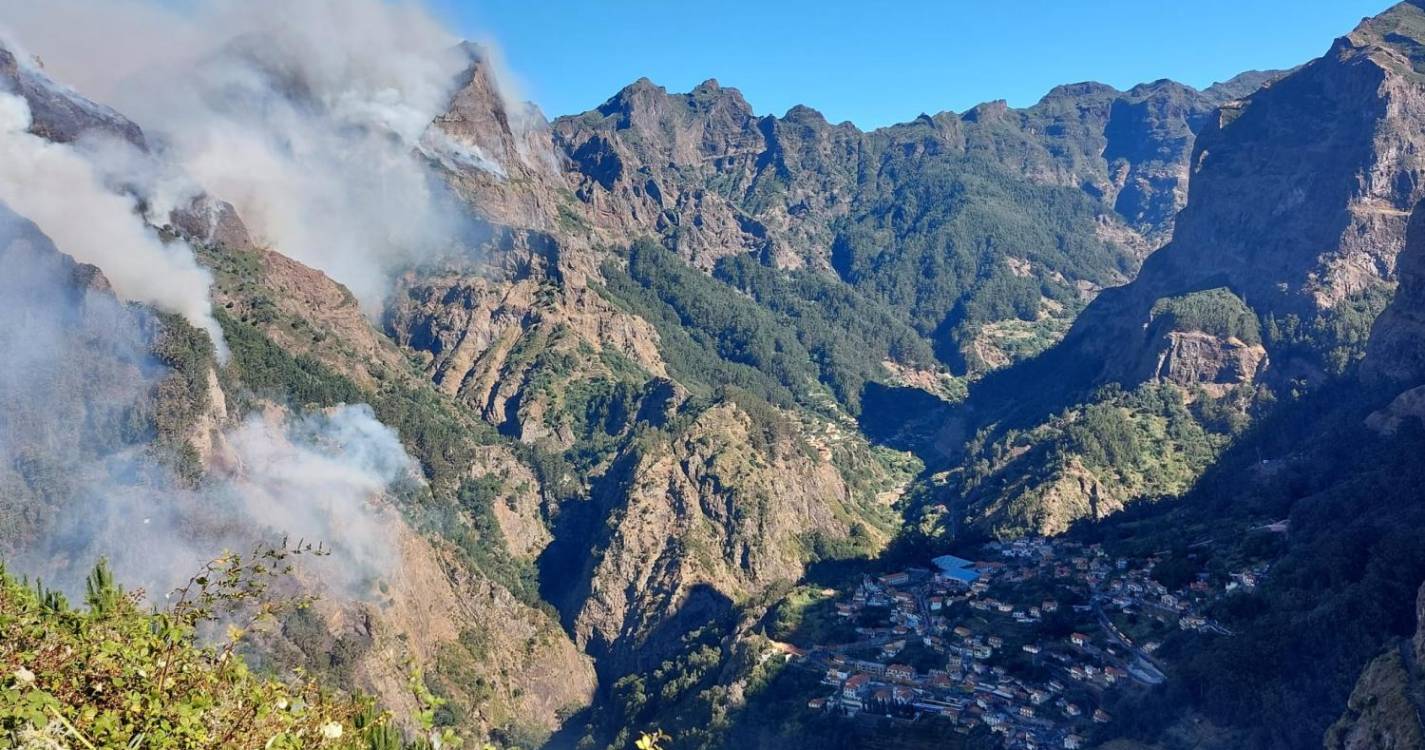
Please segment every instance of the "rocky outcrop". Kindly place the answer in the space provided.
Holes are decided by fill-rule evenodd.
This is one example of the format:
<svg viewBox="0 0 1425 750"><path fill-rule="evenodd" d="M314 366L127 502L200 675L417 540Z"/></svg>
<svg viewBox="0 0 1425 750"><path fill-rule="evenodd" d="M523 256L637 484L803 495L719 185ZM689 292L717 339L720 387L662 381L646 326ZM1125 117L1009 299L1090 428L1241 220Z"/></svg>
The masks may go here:
<svg viewBox="0 0 1425 750"><path fill-rule="evenodd" d="M595 110L576 117L562 118L554 123L557 145L569 156L571 188L587 208L588 216L605 240L625 242L640 235L668 235L676 247L695 264L708 269L722 255L766 248L766 229L737 204L736 196L746 191L767 144L754 113L738 91L708 80L685 95L671 95L644 78L624 89Z"/></svg>
<svg viewBox="0 0 1425 750"><path fill-rule="evenodd" d="M571 605L573 630L579 642L600 659L600 669L617 674L662 660L687 628L700 626L775 582L796 580L801 574L814 535L843 540L850 536L856 513L848 484L833 465L806 447L795 423L754 417L735 404L725 403L709 408L684 429L637 446L622 457L595 496L609 505L602 511L609 533L597 546ZM871 534L863 525L857 534Z"/></svg>
<svg viewBox="0 0 1425 750"><path fill-rule="evenodd" d="M657 333L647 321L616 308L586 284L582 275L568 267L567 255L562 247L544 235L515 233L509 250L496 250L496 262L476 272L455 268L442 272L406 277L386 314L386 328L396 342L427 357L426 370L439 389L473 406L485 420L529 442L547 438L568 448L575 436L556 420L558 406L540 401L541 394L528 386L557 357L560 382L612 377L611 356L650 377L666 376Z"/></svg>
<svg viewBox="0 0 1425 750"><path fill-rule="evenodd" d="M1187 386L1199 384L1210 385L1234 385L1252 382L1258 371L1266 362L1266 351L1260 344L1250 345L1234 337L1221 337L1199 331L1170 331L1165 334L1149 379Z"/></svg>
<svg viewBox="0 0 1425 750"><path fill-rule="evenodd" d="M1345 713L1328 731L1324 739L1326 750L1404 750L1425 747L1425 586L1421 587L1417 611L1418 627L1413 639L1393 644L1386 653L1369 663L1361 675L1349 699Z"/></svg>
<svg viewBox="0 0 1425 750"><path fill-rule="evenodd" d="M1417 600L1416 614L1417 618L1417 629L1412 642L1412 646L1418 663L1425 667L1425 585L1423 585Z"/></svg>
<svg viewBox="0 0 1425 750"><path fill-rule="evenodd" d="M1105 293L1086 309L1063 342L1051 355L1015 374L1015 380L1056 372L1062 400L1107 381L1130 382L1143 375L1134 365L1153 358L1158 346L1145 327L1158 300L1215 287L1228 287L1263 319L1330 317L1348 301L1392 284L1410 208L1424 195L1425 159L1420 145L1425 143L1425 79L1413 72L1411 60L1422 60L1418 39L1425 38L1425 9L1405 2L1337 41L1325 56L1302 67L1243 100L1225 106L1198 137L1192 159L1192 187L1170 243L1148 259L1133 283ZM1320 377L1326 358L1323 345L1271 352L1271 369L1281 377Z"/></svg>
<svg viewBox="0 0 1425 750"><path fill-rule="evenodd" d="M30 133L58 143L71 143L86 135L104 135L122 140L140 149L147 148L143 134L137 125L113 110L88 99L49 78L40 68L37 61L19 59L0 41L0 91L16 94L26 99L31 111Z"/></svg>
<svg viewBox="0 0 1425 750"><path fill-rule="evenodd" d="M459 665L458 669L427 670L427 681L472 710L463 729L487 734L490 730L555 731L565 715L590 704L596 684L592 664L550 619L514 599L508 591L471 572L451 551L438 542L413 532L402 520L391 520L391 539L401 558L384 600L374 605L328 606L325 613L335 633L358 628L372 643L356 666L359 679L399 716L413 716L418 709L408 685L410 665Z"/></svg>
<svg viewBox="0 0 1425 750"><path fill-rule="evenodd" d="M479 447L469 474L473 480L488 477L495 479L500 489L499 495L492 504L492 511L509 554L520 561L534 561L553 539L544 504L540 481L530 467L520 461L508 445L499 444Z"/></svg>
<svg viewBox="0 0 1425 750"><path fill-rule="evenodd" d="M532 103L516 101L499 74L489 50L468 43L463 47L471 60L445 112L438 116L422 140L421 149L427 156L445 168L449 181L482 215L503 226L550 230L560 226L561 207L569 202L561 173L561 158L554 148L550 126L543 114Z"/></svg>
<svg viewBox="0 0 1425 750"><path fill-rule="evenodd" d="M1425 339L1425 211L1420 204L1416 206L1411 217L1404 245L1399 254L1398 271L1399 285L1391 304L1381 315L1372 330L1367 357L1363 363L1363 374L1370 381L1409 385L1417 385L1425 381L1425 348L1420 345Z"/></svg>

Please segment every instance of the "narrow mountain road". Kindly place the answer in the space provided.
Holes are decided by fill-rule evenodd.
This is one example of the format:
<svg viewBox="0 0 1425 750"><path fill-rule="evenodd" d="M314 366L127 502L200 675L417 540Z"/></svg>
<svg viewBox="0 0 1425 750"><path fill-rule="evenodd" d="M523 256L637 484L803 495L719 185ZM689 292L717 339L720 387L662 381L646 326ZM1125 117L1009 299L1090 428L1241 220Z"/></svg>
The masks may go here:
<svg viewBox="0 0 1425 750"><path fill-rule="evenodd" d="M1095 592L1091 600L1094 612L1102 627L1113 641L1133 654L1134 660L1126 669L1134 679L1149 685L1158 685L1166 680L1166 676L1152 661L1150 657L1126 636L1120 632L1103 611L1100 602L1099 594Z"/></svg>

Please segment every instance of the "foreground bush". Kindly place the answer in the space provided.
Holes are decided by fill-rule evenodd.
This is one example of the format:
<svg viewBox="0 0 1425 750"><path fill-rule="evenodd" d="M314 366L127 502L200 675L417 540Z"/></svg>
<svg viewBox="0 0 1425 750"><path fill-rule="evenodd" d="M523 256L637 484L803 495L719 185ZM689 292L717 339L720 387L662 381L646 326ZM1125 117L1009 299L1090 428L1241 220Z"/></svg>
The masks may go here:
<svg viewBox="0 0 1425 750"><path fill-rule="evenodd" d="M151 611L138 594L124 594L102 564L90 576L83 608L71 608L61 594L22 582L0 568L0 746L31 750L141 748L150 750L256 748L278 750L305 748L399 750L406 745L388 717L375 712L367 699L327 692L300 672L283 679L253 674L235 651L246 628L274 615L275 609L263 596L269 581L288 572L287 558L306 549L261 549L249 556L227 555L215 561L169 598L176 603L161 611ZM226 623L226 636L209 646L199 641L198 630L217 630L219 619ZM420 746L440 745L445 738L421 739Z"/></svg>

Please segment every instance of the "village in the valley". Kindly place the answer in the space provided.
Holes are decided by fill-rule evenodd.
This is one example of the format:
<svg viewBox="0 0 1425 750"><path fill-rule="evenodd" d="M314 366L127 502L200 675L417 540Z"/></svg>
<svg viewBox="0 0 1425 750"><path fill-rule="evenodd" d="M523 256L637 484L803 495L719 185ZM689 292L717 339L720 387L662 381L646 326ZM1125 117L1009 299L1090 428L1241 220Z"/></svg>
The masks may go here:
<svg viewBox="0 0 1425 750"><path fill-rule="evenodd" d="M1008 748L1076 748L1086 745L1096 723L1113 722L1106 697L1114 690L1164 681L1153 654L1171 632L1191 630L1230 636L1230 632L1206 614L1211 601L1236 589L1253 590L1266 566L1242 570L1212 584L1206 573L1189 576L1181 588L1171 590L1152 575L1157 558L1137 560L1110 557L1100 546L1042 539L987 544L978 554L988 559L972 561L948 555L935 558L929 567L904 569L876 577L865 576L854 590L837 592L834 615L845 638L836 643L786 644L800 665L823 672L824 694L809 700L811 709L851 716L886 716L907 721L942 719L967 734L982 726L999 735Z"/></svg>

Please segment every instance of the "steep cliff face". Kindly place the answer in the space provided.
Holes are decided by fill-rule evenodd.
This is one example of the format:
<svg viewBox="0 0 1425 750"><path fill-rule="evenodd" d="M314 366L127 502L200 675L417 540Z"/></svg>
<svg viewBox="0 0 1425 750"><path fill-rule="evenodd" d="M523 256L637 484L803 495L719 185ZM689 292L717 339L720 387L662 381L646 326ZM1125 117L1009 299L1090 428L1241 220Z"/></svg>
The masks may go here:
<svg viewBox="0 0 1425 750"><path fill-rule="evenodd" d="M554 731L565 715L588 704L595 686L592 663L548 614L512 593L500 570L486 568L487 561L508 554L528 564L549 541L541 510L539 481L515 454L447 398L365 317L353 295L325 275L269 249L209 243L202 251L215 271L214 298L224 310L235 345L232 378L243 400L366 400L400 432L426 470L435 508L405 507L414 518L427 518L432 512L452 514L443 526L391 518L391 545L400 558L379 606L333 602L322 607L327 629L366 644L352 669L358 687L374 691L385 705L409 708L407 664L427 665L427 681L456 706L466 731L484 735L494 731L539 734ZM447 506L465 481L497 475L509 487L494 511L500 535L474 537L464 529L476 524L468 509ZM462 536L484 556L475 556L449 539ZM293 362L302 374L283 374L284 360Z"/></svg>
<svg viewBox="0 0 1425 750"><path fill-rule="evenodd" d="M1392 644L1388 652L1373 660L1362 673L1351 695L1344 715L1330 728L1323 741L1327 750L1398 750L1425 747L1425 586L1420 591L1417 617L1419 625L1413 639Z"/></svg>
<svg viewBox="0 0 1425 750"><path fill-rule="evenodd" d="M69 89L45 75L37 61L17 59L14 53L4 45L4 39L0 39L0 90L19 95L29 103L32 117L30 132L54 142L72 143L86 133L101 133L124 140L139 148L146 148L144 136L138 126L110 108L96 103Z"/></svg>
<svg viewBox="0 0 1425 750"><path fill-rule="evenodd" d="M689 423L639 441L619 458L594 495L608 533L596 546L568 607L577 640L600 659L600 667L615 675L655 663L671 652L686 629L703 625L775 583L796 581L820 544L849 543L873 550L883 538L866 520L870 498L854 496L851 486L829 459L829 446L809 444L802 425L780 414L752 415L735 403L723 403L704 410Z"/></svg>
<svg viewBox="0 0 1425 750"><path fill-rule="evenodd" d="M563 404L549 402L556 390L576 380L617 380L631 370L647 378L666 376L657 333L645 320L615 308L587 284L586 277L568 266L570 252L546 235L515 232L507 249L494 249L491 262L476 271L453 268L443 272L407 276L387 312L386 327L397 342L428 357L426 369L440 389L477 409L485 420L529 442L550 438L562 448L571 447L575 438L569 425L559 421Z"/></svg>
<svg viewBox="0 0 1425 750"><path fill-rule="evenodd" d="M447 107L425 134L421 146L424 153L444 168L451 186L494 223L506 226L547 230L560 226L561 208L570 198L563 184L561 159L554 147L549 122L534 104L515 100L499 73L489 50L466 42L464 49L471 61Z"/></svg>
<svg viewBox="0 0 1425 750"><path fill-rule="evenodd" d="M766 229L736 203L754 176L766 143L751 108L735 89L724 89L711 79L685 95L671 95L644 78L626 88L596 110L574 118L562 118L554 124L557 142L577 171L570 176L575 193L585 204L592 222L605 240L625 243L642 234L670 235L681 252L696 264L708 269L721 256L767 247Z"/></svg>
<svg viewBox="0 0 1425 750"><path fill-rule="evenodd" d="M1152 344L1134 333L1157 300L1215 286L1227 286L1264 319L1311 318L1347 308L1347 302L1392 284L1409 212L1422 195L1421 177L1425 167L1417 146L1425 140L1420 113L1425 104L1425 79L1413 70L1425 32L1425 9L1405 2L1337 41L1328 53L1241 101L1224 107L1197 139L1192 158L1192 191L1170 244L1147 261L1137 279L1088 308L1062 348L1106 363L1084 371L1100 381L1128 377L1120 368L1125 348L1143 350ZM1274 366L1286 376L1307 375L1324 367L1326 341L1315 348L1274 352Z"/></svg>
<svg viewBox="0 0 1425 750"><path fill-rule="evenodd" d="M592 664L547 612L511 591L510 576L476 553L496 548L528 563L541 547L538 481L508 446L438 391L401 349L370 322L351 293L325 275L253 240L237 212L220 198L199 193L164 216L142 216L157 238L190 246L212 275L211 299L232 354L220 363L211 340L178 317L116 300L99 268L74 263L27 220L0 208L0 254L8 271L0 301L3 396L0 400L1 514L8 521L0 546L7 559L44 566L89 565L84 546L114 532L103 524L148 523L137 512L182 525L183 540L163 540L138 568L185 564L211 539L213 553L254 540L291 519L224 515L231 486L272 462L245 454L239 440L250 417L278 424L364 402L397 432L423 469L422 483L398 490L372 490L367 502L385 514L388 542L367 552L390 563L380 591L350 593L324 580L298 580L323 595L315 618L288 621L268 639L269 655L312 666L347 688L368 690L391 708L410 708L409 665L423 666L431 686L450 699L457 722L474 737L501 730L535 738L556 729L564 716L589 704L596 684ZM112 135L143 149L143 132L116 113L82 98L0 51L0 85L25 98L34 115L30 132L56 143ZM465 480L494 473L515 479L498 523L503 538L483 538L457 494ZM220 510L210 516L190 514L198 497ZM351 499L332 489L333 508ZM53 560L25 557L45 548ZM96 525L68 520L82 512ZM159 571L186 577L190 570Z"/></svg>
<svg viewBox="0 0 1425 750"><path fill-rule="evenodd" d="M1259 384L1278 390L1307 388L1343 371L1363 356L1373 322L1394 290L1398 255L1404 284L1416 283L1407 256L1400 256L1410 210L1423 195L1425 78L1417 72L1425 33L1425 10L1418 3L1402 3L1335 42L1327 54L1238 101L1225 104L1198 135L1191 160L1191 191L1168 244L1148 258L1133 282L1104 292L1085 308L1062 341L1042 356L990 376L970 392L970 410L953 420L945 434L963 434L967 424L997 434L1016 434L1056 420L1063 409L1099 402L1096 390L1110 383L1130 389L1157 382L1175 385L1191 400L1199 393L1248 405ZM1410 369L1412 313L1403 307L1378 329L1373 348L1400 352L1389 368ZM1025 496L1008 493L988 503L1023 504ZM1215 428L1199 412L1194 420L1215 432Z"/></svg>
<svg viewBox="0 0 1425 750"><path fill-rule="evenodd" d="M1425 213L1417 206L1411 217L1405 243L1398 256L1398 290L1390 305L1381 315L1372 331L1368 353L1363 365L1363 373L1368 379L1406 384L1417 384L1425 380L1425 353L1419 345L1425 335Z"/></svg>

